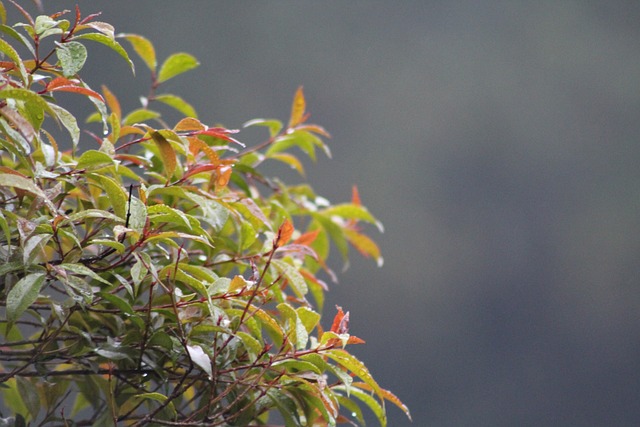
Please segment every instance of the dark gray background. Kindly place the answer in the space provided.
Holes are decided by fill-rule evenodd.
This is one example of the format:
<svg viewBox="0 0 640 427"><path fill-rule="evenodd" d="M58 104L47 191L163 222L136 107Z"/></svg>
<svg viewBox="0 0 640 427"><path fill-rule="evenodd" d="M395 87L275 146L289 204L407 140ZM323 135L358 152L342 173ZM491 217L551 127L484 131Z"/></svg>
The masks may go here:
<svg viewBox="0 0 640 427"><path fill-rule="evenodd" d="M349 200L351 184L358 184L363 202L386 224L385 234L378 237L386 261L383 269L354 255L351 267L332 288L324 315L330 320L335 302L351 312L351 332L367 340L367 345L354 350L384 387L392 390L411 407L415 426L625 426L640 425L640 266L639 211L640 157L640 1L490 1L446 2L420 1L108 1L80 1L84 13L103 10L102 19L115 25L118 31L144 34L155 43L160 60L177 50L192 53L202 62L201 68L167 83L165 90L177 92L195 105L203 121L237 127L252 117L288 117L290 101L297 86L303 83L312 120L332 132L333 160L322 159L308 168L308 177L319 192L335 202ZM128 108L136 105L135 95L147 93L148 76L139 60L137 80L121 77L126 68L114 53L99 46L93 49L87 67L98 83L106 82ZM410 425L399 410L389 407L390 426ZM49 10L74 2L44 2Z"/></svg>

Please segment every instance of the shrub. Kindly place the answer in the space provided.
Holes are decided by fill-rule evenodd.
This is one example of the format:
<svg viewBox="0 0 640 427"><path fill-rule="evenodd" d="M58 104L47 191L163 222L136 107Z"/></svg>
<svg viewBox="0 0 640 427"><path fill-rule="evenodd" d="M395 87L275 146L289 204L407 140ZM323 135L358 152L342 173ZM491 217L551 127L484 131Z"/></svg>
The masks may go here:
<svg viewBox="0 0 640 427"><path fill-rule="evenodd" d="M79 9L34 17L13 1L27 22L2 26L0 92L0 315L0 393L7 413L0 423L43 425L265 425L274 411L279 413L287 426L333 425L344 422L365 424L360 404L371 409L382 426L386 425L385 400L410 413L394 395L379 386L363 364L345 348L364 341L348 333L349 314L339 308L328 331L319 325L327 284L321 279L335 277L326 262L332 246L346 262L349 245L381 263L379 247L363 233L362 225L379 223L360 202L356 188L351 203L331 204L308 185L288 185L260 171L264 162L279 161L305 174L300 152L314 160L318 150L330 154L323 138L330 136L322 127L309 123L303 89L297 89L287 126L277 120L253 119L244 125L266 127L266 140L247 149L237 138L236 131L200 122L193 107L180 97L162 92L163 83L199 65L188 53L175 53L158 65L153 45L144 36L114 33L112 25L97 20L98 14L82 16ZM99 92L89 86L81 74L89 46L93 41L107 46L134 67L121 42L126 42L152 72L151 90L138 109L124 114L116 96L104 85ZM96 111L87 118L87 134L97 142L96 149L80 149L81 123L58 99L63 92ZM162 108L173 109L185 117L169 127L160 116ZM5 9L0 2L0 16L6 21Z"/></svg>

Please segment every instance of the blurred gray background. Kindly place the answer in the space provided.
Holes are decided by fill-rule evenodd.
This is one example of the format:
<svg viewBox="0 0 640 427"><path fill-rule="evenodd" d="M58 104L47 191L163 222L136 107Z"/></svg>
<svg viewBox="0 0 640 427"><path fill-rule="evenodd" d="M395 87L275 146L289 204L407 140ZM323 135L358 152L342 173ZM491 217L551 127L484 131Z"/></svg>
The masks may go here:
<svg viewBox="0 0 640 427"><path fill-rule="evenodd" d="M160 61L175 51L188 51L203 63L198 69L168 82L163 90L182 95L198 109L201 120L234 128L255 117L275 117L287 120L294 90L303 83L312 122L324 125L334 136L329 142L335 158L308 165L308 179L320 193L334 202L348 201L353 183L358 185L363 202L385 223L385 234L377 236L386 261L382 269L354 254L351 266L332 287L324 315L330 320L336 302L351 312L351 332L367 340L367 345L354 349L383 387L393 390L411 408L415 426L640 426L640 144L640 1L451 1L156 1L80 1L84 13L103 11L102 19L115 25L117 31L143 34L155 43ZM106 82L128 109L137 106L137 96L147 94L149 77L140 60L136 79L121 78L127 67L112 51L94 44L86 71L95 74L95 85ZM389 406L390 426L410 425L399 410ZM71 1L44 2L48 12L75 5Z"/></svg>

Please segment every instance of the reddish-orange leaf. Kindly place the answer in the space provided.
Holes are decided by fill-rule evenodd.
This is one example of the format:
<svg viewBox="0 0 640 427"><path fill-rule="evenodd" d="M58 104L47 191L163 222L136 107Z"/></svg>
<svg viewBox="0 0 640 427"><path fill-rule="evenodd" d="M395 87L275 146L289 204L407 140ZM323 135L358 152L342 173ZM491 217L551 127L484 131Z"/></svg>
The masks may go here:
<svg viewBox="0 0 640 427"><path fill-rule="evenodd" d="M346 316L347 330L348 333L348 312L345 316L345 314L340 306L336 306L336 307L338 311L334 318L330 331L338 334L345 333L347 332L341 332L340 330L344 328L344 324L343 323Z"/></svg>
<svg viewBox="0 0 640 427"><path fill-rule="evenodd" d="M303 234L294 241L295 244L310 246L315 240L318 235L321 229L317 229Z"/></svg>
<svg viewBox="0 0 640 427"><path fill-rule="evenodd" d="M356 185L353 185L352 190L352 204L356 205L357 206L361 206L361 200L360 198L358 189Z"/></svg>
<svg viewBox="0 0 640 427"><path fill-rule="evenodd" d="M363 340L355 336L350 336L347 341L347 344L364 344L367 343Z"/></svg>
<svg viewBox="0 0 640 427"><path fill-rule="evenodd" d="M332 137L331 136L328 131L327 131L322 127L318 125L312 124L307 124L302 126L298 126L297 129L302 131L306 131L318 134L328 138Z"/></svg>
<svg viewBox="0 0 640 427"><path fill-rule="evenodd" d="M115 113L119 121L122 117L121 108L119 102L113 93L104 85L102 85L102 90L107 105L112 112Z"/></svg>
<svg viewBox="0 0 640 427"><path fill-rule="evenodd" d="M306 119L305 115L306 103L304 96L303 90L303 86L299 86L294 96L291 112L289 124L288 128L292 128L305 121Z"/></svg>
<svg viewBox="0 0 640 427"><path fill-rule="evenodd" d="M285 245L290 240L294 230L293 224L287 219L283 223L280 227L278 231L278 235L277 240L275 246L280 247Z"/></svg>
<svg viewBox="0 0 640 427"><path fill-rule="evenodd" d="M206 135L218 138L241 145L243 148L246 145L239 141L229 136L229 134L237 133L239 130L231 130L223 128L207 128L209 129L202 130L195 132L195 135Z"/></svg>
<svg viewBox="0 0 640 427"><path fill-rule="evenodd" d="M101 101L101 102L105 102L104 98L98 93L92 90L82 86L79 86L78 83L63 77L58 77L49 82L46 88L48 92L52 92L56 91L77 93L92 97Z"/></svg>
<svg viewBox="0 0 640 427"><path fill-rule="evenodd" d="M219 168L219 165L207 164L201 165L203 164L198 164L192 167L183 175L182 180L184 180L195 174L215 170Z"/></svg>

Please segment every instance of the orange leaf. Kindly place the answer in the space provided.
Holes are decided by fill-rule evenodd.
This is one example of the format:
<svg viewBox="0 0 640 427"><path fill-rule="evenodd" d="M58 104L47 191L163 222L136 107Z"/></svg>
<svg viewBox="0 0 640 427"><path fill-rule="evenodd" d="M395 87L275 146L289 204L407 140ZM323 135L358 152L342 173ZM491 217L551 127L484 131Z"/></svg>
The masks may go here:
<svg viewBox="0 0 640 427"><path fill-rule="evenodd" d="M220 165L220 160L216 152L203 141L196 137L188 137L189 145L190 152L195 156L200 150L204 152L210 160L212 164L216 165Z"/></svg>
<svg viewBox="0 0 640 427"><path fill-rule="evenodd" d="M219 166L218 174L216 180L216 187L219 188L225 187L228 183L230 179L232 172L232 168L229 166L221 166L220 168Z"/></svg>
<svg viewBox="0 0 640 427"><path fill-rule="evenodd" d="M207 129L198 119L188 117L181 120L177 123L173 130L177 132L180 131L201 131Z"/></svg>
<svg viewBox="0 0 640 427"><path fill-rule="evenodd" d="M355 336L350 336L347 341L347 344L365 344L365 341Z"/></svg>
<svg viewBox="0 0 640 427"><path fill-rule="evenodd" d="M79 86L74 82L68 79L61 77L59 77L52 80L47 86L47 91L52 92L56 91L77 93L92 97L99 100L104 103L105 101L103 97L98 93L92 90L82 86Z"/></svg>
<svg viewBox="0 0 640 427"><path fill-rule="evenodd" d="M288 127L292 128L305 121L306 119L305 115L306 103L303 92L303 87L299 86L294 96L290 118Z"/></svg>
<svg viewBox="0 0 640 427"><path fill-rule="evenodd" d="M303 234L294 241L295 244L310 246L315 240L318 235L321 229L317 229Z"/></svg>
<svg viewBox="0 0 640 427"><path fill-rule="evenodd" d="M278 235L275 246L280 247L286 244L290 239L293 233L294 227L292 223L287 219L280 227L278 231Z"/></svg>
<svg viewBox="0 0 640 427"><path fill-rule="evenodd" d="M119 102L113 93L104 85L102 85L102 91L107 105L112 112L115 113L118 120L121 120L122 115L121 112L121 108Z"/></svg>
<svg viewBox="0 0 640 427"><path fill-rule="evenodd" d="M340 306L336 306L338 312L334 318L330 331L338 334L347 332L341 332L341 329L344 329L344 321L346 316L347 330L348 333L348 312L345 316L345 314Z"/></svg>
<svg viewBox="0 0 640 427"><path fill-rule="evenodd" d="M357 206L361 206L361 200L359 194L358 189L356 185L355 184L352 188L352 204L353 204Z"/></svg>
<svg viewBox="0 0 640 427"><path fill-rule="evenodd" d="M176 154L172 146L167 140L160 132L155 131L150 134L152 138L158 147L160 154L164 167L167 178L171 179L176 169L177 165L177 161Z"/></svg>

